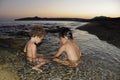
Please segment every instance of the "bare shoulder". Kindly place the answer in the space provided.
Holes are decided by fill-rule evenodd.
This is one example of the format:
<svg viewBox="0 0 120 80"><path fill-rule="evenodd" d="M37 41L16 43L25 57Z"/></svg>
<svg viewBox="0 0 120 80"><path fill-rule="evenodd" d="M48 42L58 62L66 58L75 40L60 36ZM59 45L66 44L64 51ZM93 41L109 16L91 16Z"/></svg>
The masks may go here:
<svg viewBox="0 0 120 80"><path fill-rule="evenodd" d="M74 46L75 44L77 48L81 48L80 47L76 42L72 42L74 43Z"/></svg>
<svg viewBox="0 0 120 80"><path fill-rule="evenodd" d="M32 42L29 46L31 47L29 48L36 49L36 45L33 43Z"/></svg>
<svg viewBox="0 0 120 80"><path fill-rule="evenodd" d="M65 50L67 45L65 44L61 46L60 49L61 50Z"/></svg>
<svg viewBox="0 0 120 80"><path fill-rule="evenodd" d="M24 50L26 50L35 49L36 47L36 45L34 43L28 42L25 47Z"/></svg>

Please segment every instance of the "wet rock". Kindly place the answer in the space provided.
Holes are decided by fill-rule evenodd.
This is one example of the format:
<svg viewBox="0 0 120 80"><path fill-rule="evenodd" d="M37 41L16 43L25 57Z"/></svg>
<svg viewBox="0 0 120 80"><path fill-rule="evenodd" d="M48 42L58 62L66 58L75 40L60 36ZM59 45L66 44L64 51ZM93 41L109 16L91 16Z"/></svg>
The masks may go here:
<svg viewBox="0 0 120 80"><path fill-rule="evenodd" d="M28 37L29 35L29 33L25 31L20 31L16 33L15 36L17 36Z"/></svg>
<svg viewBox="0 0 120 80"><path fill-rule="evenodd" d="M100 40L95 36L93 35L91 35L86 32L78 30L74 30L73 36L74 34L74 40L80 45L82 53L81 63L78 67L74 68L69 68L71 67L64 66L55 62L51 61L47 64L41 67L41 70L42 68L43 72L39 73L36 71L31 69L34 64L31 64L27 63L23 52L22 53L25 43L26 43L28 39L0 39L0 63L2 67L1 70L5 70L5 72L5 74L7 70L11 77L17 76L19 79L17 80L118 80L120 79L119 74L120 74L119 67L120 67L119 62L120 64L119 54L120 50L114 46ZM50 57L50 55L55 53L58 49L60 47L60 43L58 38L58 34L52 33L48 33L40 46L38 46L38 52L39 52L45 56L48 57ZM9 73L10 72L14 73L14 76ZM6 51L9 49L10 49L10 51ZM3 75L0 75L1 79L2 78L1 76ZM15 79L10 79L13 80ZM3 73L4 71L3 72L0 73Z"/></svg>

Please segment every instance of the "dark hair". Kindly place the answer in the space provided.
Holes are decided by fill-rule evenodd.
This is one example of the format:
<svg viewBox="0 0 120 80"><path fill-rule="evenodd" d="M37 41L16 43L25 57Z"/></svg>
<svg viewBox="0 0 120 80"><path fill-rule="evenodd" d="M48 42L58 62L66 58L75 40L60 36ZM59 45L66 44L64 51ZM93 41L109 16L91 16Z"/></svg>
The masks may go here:
<svg viewBox="0 0 120 80"><path fill-rule="evenodd" d="M35 37L36 36L41 37L45 35L46 33L44 29L42 28L44 27L38 26L33 26L31 31L30 34L31 37Z"/></svg>
<svg viewBox="0 0 120 80"><path fill-rule="evenodd" d="M72 31L68 28L64 27L62 27L61 29L60 27L59 37L63 37L64 39L65 36L69 38L67 39L73 39Z"/></svg>

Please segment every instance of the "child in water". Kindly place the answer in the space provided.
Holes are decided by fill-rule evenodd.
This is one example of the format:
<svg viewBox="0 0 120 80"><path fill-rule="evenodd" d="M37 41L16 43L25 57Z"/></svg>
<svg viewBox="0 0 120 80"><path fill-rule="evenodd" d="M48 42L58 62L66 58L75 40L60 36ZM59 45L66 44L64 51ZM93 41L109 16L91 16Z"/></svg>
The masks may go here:
<svg viewBox="0 0 120 80"><path fill-rule="evenodd" d="M78 66L80 61L81 53L79 46L73 41L73 38L71 30L68 28L64 28L64 26L61 30L61 32L59 34L59 38L62 44L62 45L59 49L54 55L54 57L53 61L55 61L64 65L71 67L77 67ZM61 52L65 52L67 56L67 59L63 59L57 58L63 53Z"/></svg>
<svg viewBox="0 0 120 80"><path fill-rule="evenodd" d="M35 66L31 68L38 71L41 71L39 68L43 65L47 63L48 61L48 60L41 57L37 52L37 44L39 44L43 39L46 33L44 29L41 27L36 26L34 27L33 27L30 33L30 39L25 46L24 51L25 54L28 61L33 62L40 63Z"/></svg>

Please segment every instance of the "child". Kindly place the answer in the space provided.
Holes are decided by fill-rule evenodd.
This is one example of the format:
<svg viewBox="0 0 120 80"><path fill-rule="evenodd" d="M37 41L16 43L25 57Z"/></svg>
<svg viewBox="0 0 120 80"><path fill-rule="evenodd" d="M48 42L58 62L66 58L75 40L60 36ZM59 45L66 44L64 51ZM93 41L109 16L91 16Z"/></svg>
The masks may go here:
<svg viewBox="0 0 120 80"><path fill-rule="evenodd" d="M41 58L41 57L37 52L37 46L36 45L41 42L44 37L46 33L44 29L42 27L38 27L37 26L33 27L30 33L30 37L31 37L29 41L27 43L24 49L25 54L28 61L33 62L35 62L40 63L35 66L31 68L38 71L41 71L39 68L43 65L47 63L48 60L43 58Z"/></svg>
<svg viewBox="0 0 120 80"><path fill-rule="evenodd" d="M81 52L79 47L73 40L73 38L71 30L68 28L62 28L60 33L59 36L60 40L62 44L62 45L59 49L54 55L54 57L53 61L55 61L64 65L71 67L77 67L79 64L80 59L81 55ZM62 59L56 57L58 57L63 53L61 52L66 52L67 56L67 59Z"/></svg>

